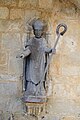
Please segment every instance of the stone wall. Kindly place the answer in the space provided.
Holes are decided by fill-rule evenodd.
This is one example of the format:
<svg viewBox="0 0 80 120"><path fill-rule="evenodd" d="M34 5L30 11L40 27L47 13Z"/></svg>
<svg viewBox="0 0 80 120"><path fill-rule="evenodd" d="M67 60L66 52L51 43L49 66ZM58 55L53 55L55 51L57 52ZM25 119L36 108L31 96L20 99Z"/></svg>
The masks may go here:
<svg viewBox="0 0 80 120"><path fill-rule="evenodd" d="M12 120L14 114L14 119L17 120L30 120L34 119L36 120L37 118L30 116L26 116L25 111L24 106L21 100L22 94L22 82L21 78L23 71L23 63L22 59L17 59L16 56L19 52L20 49L23 48L25 43L28 32L28 21L31 19L40 17L41 19L45 20L48 24L48 30L49 34L48 43L50 44L51 48L54 44L56 36L55 29L56 31L56 26L60 23L64 23L68 26L68 30L64 36L60 38L60 41L57 47L56 55L54 57L51 62L51 64L49 70L49 82L48 80L49 87L48 85L49 89L48 93L49 95L48 103L46 107L46 113L41 118L41 116L37 119L50 120L80 120L80 45L79 41L80 35L80 10L72 3L71 3L67 0L14 0L0 0L0 119L3 120L9 120L9 116Z"/></svg>

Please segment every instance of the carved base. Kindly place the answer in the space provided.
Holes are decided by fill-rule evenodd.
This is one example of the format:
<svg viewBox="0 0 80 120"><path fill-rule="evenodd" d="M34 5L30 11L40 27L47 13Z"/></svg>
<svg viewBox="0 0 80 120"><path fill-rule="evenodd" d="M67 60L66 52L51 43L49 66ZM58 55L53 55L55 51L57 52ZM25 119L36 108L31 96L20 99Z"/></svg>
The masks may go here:
<svg viewBox="0 0 80 120"><path fill-rule="evenodd" d="M23 98L23 102L25 103L26 109L27 114L37 116L41 114L41 113L45 113L45 108L47 101L47 100L46 96L28 96Z"/></svg>
<svg viewBox="0 0 80 120"><path fill-rule="evenodd" d="M45 109L46 103L25 103L26 107L26 110L27 114L31 115L38 116L42 113L44 114L45 113Z"/></svg>

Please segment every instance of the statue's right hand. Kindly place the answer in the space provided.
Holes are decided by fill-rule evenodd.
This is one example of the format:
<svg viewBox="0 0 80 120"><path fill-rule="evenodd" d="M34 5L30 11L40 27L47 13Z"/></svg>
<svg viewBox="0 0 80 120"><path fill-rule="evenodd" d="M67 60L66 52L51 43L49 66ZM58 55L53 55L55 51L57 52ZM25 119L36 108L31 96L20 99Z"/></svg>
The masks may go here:
<svg viewBox="0 0 80 120"><path fill-rule="evenodd" d="M22 55L17 55L16 58L24 58L24 54L20 54Z"/></svg>
<svg viewBox="0 0 80 120"><path fill-rule="evenodd" d="M20 58L24 58L24 54L22 54L21 53Z"/></svg>

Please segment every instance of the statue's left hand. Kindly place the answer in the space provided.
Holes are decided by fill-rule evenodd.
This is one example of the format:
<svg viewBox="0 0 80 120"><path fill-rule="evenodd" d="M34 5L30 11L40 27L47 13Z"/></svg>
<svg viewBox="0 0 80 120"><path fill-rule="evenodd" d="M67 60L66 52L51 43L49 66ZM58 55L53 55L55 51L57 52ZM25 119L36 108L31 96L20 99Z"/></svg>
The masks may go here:
<svg viewBox="0 0 80 120"><path fill-rule="evenodd" d="M52 54L56 54L56 49L53 48L52 50Z"/></svg>

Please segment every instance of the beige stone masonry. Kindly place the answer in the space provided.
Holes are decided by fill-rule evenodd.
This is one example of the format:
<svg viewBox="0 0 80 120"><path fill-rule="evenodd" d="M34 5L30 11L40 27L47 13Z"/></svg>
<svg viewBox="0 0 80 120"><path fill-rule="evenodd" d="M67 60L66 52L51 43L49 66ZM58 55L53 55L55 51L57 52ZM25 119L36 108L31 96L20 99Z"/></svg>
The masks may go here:
<svg viewBox="0 0 80 120"><path fill-rule="evenodd" d="M13 120L12 115L14 116L14 120L80 120L80 11L77 6L76 6L69 0L0 0L0 120L10 120L8 119ZM21 99L23 95L22 87L23 83L22 81L23 69L23 60L16 57L23 48L26 43L27 39L28 36L29 38L29 29L32 30L32 28L27 24L34 18L39 18L39 17L43 20L45 20L48 25L47 34L49 35L45 38L47 38L48 46L53 47L57 36L56 33L56 28L58 24L62 23L66 24L68 28L66 33L61 37L60 38L58 45L56 49L56 53L52 59L51 63L49 67L48 78L46 82L46 89L48 89L48 99L47 103L45 107L46 109L45 113L41 115L36 117L34 116L29 116L25 113L25 109L23 103ZM73 0L76 5L78 4L77 0ZM34 36L33 35L33 31L31 31L30 37Z"/></svg>
<svg viewBox="0 0 80 120"><path fill-rule="evenodd" d="M4 6L13 7L17 6L18 2L18 0L0 0L0 6Z"/></svg>
<svg viewBox="0 0 80 120"><path fill-rule="evenodd" d="M22 7L26 7L24 8L28 7L27 8L33 7L37 7L38 0L19 0L19 5L17 6Z"/></svg>
<svg viewBox="0 0 80 120"><path fill-rule="evenodd" d="M9 9L6 7L0 7L0 19L8 19L9 15Z"/></svg>
<svg viewBox="0 0 80 120"><path fill-rule="evenodd" d="M47 9L51 9L52 7L52 0L39 0L39 7L42 8Z"/></svg>
<svg viewBox="0 0 80 120"><path fill-rule="evenodd" d="M24 11L21 9L14 9L16 8L10 10L10 19L14 20L15 19L23 19L24 15Z"/></svg>

